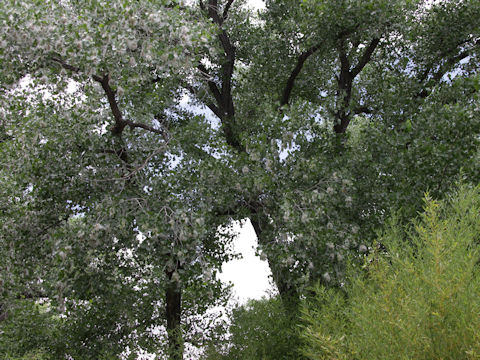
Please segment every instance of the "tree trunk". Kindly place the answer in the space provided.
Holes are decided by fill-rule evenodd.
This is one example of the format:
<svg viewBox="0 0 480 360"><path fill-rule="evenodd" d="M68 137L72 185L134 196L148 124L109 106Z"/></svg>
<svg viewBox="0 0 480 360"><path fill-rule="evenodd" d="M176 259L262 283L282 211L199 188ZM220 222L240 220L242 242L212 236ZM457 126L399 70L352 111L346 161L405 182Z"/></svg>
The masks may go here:
<svg viewBox="0 0 480 360"><path fill-rule="evenodd" d="M6 305L2 303L0 303L0 323L8 318L8 313L6 307Z"/></svg>
<svg viewBox="0 0 480 360"><path fill-rule="evenodd" d="M281 265L271 256L273 255L267 253L267 260L272 274L273 280L278 289L282 301L286 310L296 312L299 301L299 295L298 291L289 278L290 269L286 266ZM261 215L252 216L250 220L256 232L259 246L268 246L269 242L271 242L271 234L268 233L267 229L271 228L267 218Z"/></svg>
<svg viewBox="0 0 480 360"><path fill-rule="evenodd" d="M170 360L183 360L183 339L181 326L181 288L176 279L172 279L175 271L167 271L168 284L166 290L166 316L167 322L168 344L168 355Z"/></svg>

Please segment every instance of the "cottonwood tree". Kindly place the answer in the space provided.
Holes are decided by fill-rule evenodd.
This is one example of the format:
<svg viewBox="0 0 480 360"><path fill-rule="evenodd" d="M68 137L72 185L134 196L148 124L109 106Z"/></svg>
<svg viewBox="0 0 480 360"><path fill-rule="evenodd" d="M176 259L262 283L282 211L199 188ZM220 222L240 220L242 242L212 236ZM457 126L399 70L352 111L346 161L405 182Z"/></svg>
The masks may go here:
<svg viewBox="0 0 480 360"><path fill-rule="evenodd" d="M217 231L218 226L229 222L212 211L213 201L232 203L231 195L221 185L214 172L224 172L220 164L202 158L204 148L218 141L214 134L207 134L208 121L177 107L182 95L177 89L197 56L198 48L205 47L210 31L208 26L197 26L188 10L173 1L128 3L95 1L6 2L0 13L2 32L2 141L1 248L6 260L2 267L2 308L14 305L14 299L27 297L49 299L51 306L67 317L59 324L62 336L47 349L54 357L66 354L75 358L96 358L117 356L128 349L132 358L142 349L160 354L164 341L167 355L173 359L182 358L184 341L201 342L202 327L209 323L194 321L210 307L220 304L226 292L214 274L229 255L224 249L232 235Z"/></svg>
<svg viewBox="0 0 480 360"><path fill-rule="evenodd" d="M480 28L475 20L480 11L479 3L471 1L265 1L266 8L255 16L242 9L240 1L199 1L200 10L205 19L217 27L217 52L205 53L196 70L206 78L200 83L197 77L186 86L192 97L209 108L221 124L221 130L239 179L236 185L244 200L239 206L246 210L257 233L260 251L267 259L280 294L287 303L295 304L304 286L319 280L329 284L338 284L343 275L343 260L348 250L367 252L370 240L391 209L401 209L409 216L419 210L422 191L429 189L439 196L453 181L461 168L473 179L478 179L478 170L471 160L478 147L478 64Z"/></svg>

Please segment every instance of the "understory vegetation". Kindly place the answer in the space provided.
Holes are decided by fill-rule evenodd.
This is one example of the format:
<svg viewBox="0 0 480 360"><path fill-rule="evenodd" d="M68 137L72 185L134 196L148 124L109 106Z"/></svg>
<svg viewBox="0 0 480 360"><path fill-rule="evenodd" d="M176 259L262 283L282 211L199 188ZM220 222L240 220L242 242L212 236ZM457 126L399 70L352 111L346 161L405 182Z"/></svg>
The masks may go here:
<svg viewBox="0 0 480 360"><path fill-rule="evenodd" d="M252 301L233 312L229 341L221 347L210 348L205 359L272 359L351 360L450 359L480 359L480 217L480 188L463 185L441 202L425 197L424 212L407 225L401 225L394 217L376 239L370 251L359 260L352 260L345 283L335 289L318 284L302 302L301 318L291 318L277 298Z"/></svg>
<svg viewBox="0 0 480 360"><path fill-rule="evenodd" d="M342 289L334 290L319 286L313 302L305 304L302 318L306 323L302 331L302 336L306 343L303 354L311 360L332 359L480 359L480 244L480 187L470 188L464 186L441 203L427 197L423 214L408 227L402 226L393 220L376 241L376 246L365 259L361 271L352 269Z"/></svg>

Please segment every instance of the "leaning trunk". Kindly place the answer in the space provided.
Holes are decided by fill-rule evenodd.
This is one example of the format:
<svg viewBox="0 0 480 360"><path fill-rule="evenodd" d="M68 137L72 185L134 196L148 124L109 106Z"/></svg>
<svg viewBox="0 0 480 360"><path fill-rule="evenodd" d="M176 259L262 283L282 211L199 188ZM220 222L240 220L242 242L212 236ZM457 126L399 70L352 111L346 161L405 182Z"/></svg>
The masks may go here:
<svg viewBox="0 0 480 360"><path fill-rule="evenodd" d="M0 303L0 322L1 322L7 319L8 317L7 307L6 304L2 303Z"/></svg>
<svg viewBox="0 0 480 360"><path fill-rule="evenodd" d="M181 327L181 288L178 282L173 277L174 271L168 271L167 274L168 284L166 290L166 316L167 322L168 344L168 355L170 360L183 360L183 339Z"/></svg>
<svg viewBox="0 0 480 360"><path fill-rule="evenodd" d="M299 294L297 288L293 285L289 276L290 270L287 266L283 266L276 261L269 255L267 255L267 259L272 275L273 280L278 289L280 297L285 307L290 314L295 313L297 309L299 301ZM271 242L271 238L268 234L269 227L271 226L266 218L259 216L252 216L251 221L257 236L259 246L266 246Z"/></svg>

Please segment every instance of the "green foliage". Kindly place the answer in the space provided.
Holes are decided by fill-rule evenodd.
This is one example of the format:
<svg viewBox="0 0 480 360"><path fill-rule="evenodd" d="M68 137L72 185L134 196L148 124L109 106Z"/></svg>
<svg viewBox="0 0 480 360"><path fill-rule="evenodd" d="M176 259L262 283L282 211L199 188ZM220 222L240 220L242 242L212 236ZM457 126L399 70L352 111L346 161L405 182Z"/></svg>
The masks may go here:
<svg viewBox="0 0 480 360"><path fill-rule="evenodd" d="M209 331L208 321L200 321L210 307L224 303L228 290L214 276L230 255L228 247L233 235L219 232L234 220L250 218L258 236L258 254L267 258L281 297L293 310L307 288L317 282L337 286L344 281L346 262L371 244L377 231L394 210L403 222L421 210L420 195L427 190L440 199L460 173L474 184L480 180L479 145L480 134L479 79L479 0L375 0L353 1L321 0L267 0L259 13L246 8L247 0L176 1L44 0L4 0L0 9L0 210L1 302L9 303L33 287L49 298L54 310L65 315L66 355L88 358L115 357L128 347L133 354L146 350L160 355L169 338L164 330L167 324L165 312L169 289L180 289L184 308L174 307L185 337L177 342L202 344Z"/></svg>
<svg viewBox="0 0 480 360"><path fill-rule="evenodd" d="M57 336L62 320L58 318L49 310L49 306L45 305L39 305L31 300L17 300L8 307L6 320L0 322L0 359L36 360L53 359L50 355L55 353L56 347L61 341Z"/></svg>
<svg viewBox="0 0 480 360"><path fill-rule="evenodd" d="M427 196L423 213L408 231L394 220L378 239L378 247L366 257L362 271L352 269L351 274L342 290L330 290L318 286L315 300L304 308L303 317L307 324L302 335L305 341L304 354L312 359L480 359L480 298L480 275L478 264L480 257L480 187L473 188L462 186L444 202L434 201Z"/></svg>
<svg viewBox="0 0 480 360"><path fill-rule="evenodd" d="M23 356L19 358L18 357L12 358L8 358L11 360L45 360L49 359L49 358L44 351L33 351L27 353Z"/></svg>
<svg viewBox="0 0 480 360"><path fill-rule="evenodd" d="M297 332L297 319L295 314L287 313L279 296L267 299L251 300L245 305L233 309L228 339L225 343L210 344L204 355L203 360L253 360L300 359L301 357L297 351L299 344L299 340Z"/></svg>

